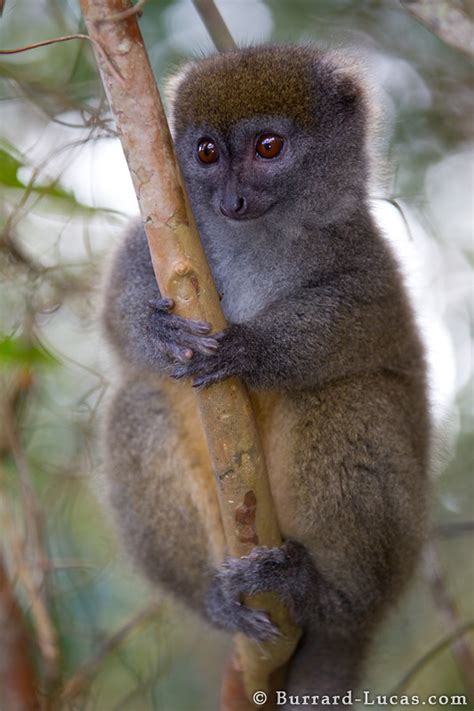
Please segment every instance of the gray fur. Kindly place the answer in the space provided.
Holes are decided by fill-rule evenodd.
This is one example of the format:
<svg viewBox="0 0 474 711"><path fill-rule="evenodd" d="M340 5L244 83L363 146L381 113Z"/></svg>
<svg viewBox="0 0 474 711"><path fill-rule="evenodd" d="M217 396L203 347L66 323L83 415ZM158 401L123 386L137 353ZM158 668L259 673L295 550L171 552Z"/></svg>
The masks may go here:
<svg viewBox="0 0 474 711"><path fill-rule="evenodd" d="M426 394L424 354L396 262L372 220L367 204L368 164L368 109L362 85L314 48L277 48L245 49L191 65L177 83L174 110L176 147L195 216L230 325L224 332L210 335L204 324L183 325L158 293L142 228L132 229L118 253L109 277L104 318L108 338L122 365L123 375L109 410L105 448L112 506L127 547L152 582L160 582L221 627L267 639L278 632L269 619L240 605L241 595L272 589L282 596L306 634L290 670L289 689L292 693L341 694L356 685L374 628L411 576L423 541L430 427ZM221 544L213 542L212 521L218 521L217 503L212 497L200 504L198 490L190 491L191 472L212 481L202 430L187 421L189 387L173 381L183 378L202 388L236 374L248 384L255 399L273 397L270 415L258 414L280 526L286 542L282 549L258 549L249 557L217 564ZM258 86L263 86L267 64L295 94L298 109L293 112L290 95L286 115L245 115L254 69L258 67ZM228 82L235 67L232 100L238 119L214 124L204 118L195 126L187 105L201 107L199 94L214 96L207 80ZM270 161L256 159L253 147L256 134L272 131L286 138L283 154ZM219 161L205 166L196 157L197 143L208 136L219 146ZM246 199L244 212L229 219L219 210L223 195L233 192ZM306 117L299 89L314 102ZM308 64L307 76L301 77L301 62ZM209 116L218 116L218 107L212 105Z"/></svg>

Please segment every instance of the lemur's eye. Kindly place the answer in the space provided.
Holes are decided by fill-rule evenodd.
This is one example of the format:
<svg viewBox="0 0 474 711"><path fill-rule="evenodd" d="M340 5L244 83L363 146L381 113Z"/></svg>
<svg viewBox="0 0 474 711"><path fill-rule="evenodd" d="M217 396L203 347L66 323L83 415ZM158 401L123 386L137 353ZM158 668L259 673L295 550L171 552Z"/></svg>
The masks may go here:
<svg viewBox="0 0 474 711"><path fill-rule="evenodd" d="M259 157L269 159L275 158L282 150L284 143L284 139L278 135L270 134L263 134L257 139L256 148L256 152Z"/></svg>
<svg viewBox="0 0 474 711"><path fill-rule="evenodd" d="M213 163L217 161L219 156L218 150L215 144L211 139L207 138L202 138L198 143L197 151L200 161L207 164Z"/></svg>

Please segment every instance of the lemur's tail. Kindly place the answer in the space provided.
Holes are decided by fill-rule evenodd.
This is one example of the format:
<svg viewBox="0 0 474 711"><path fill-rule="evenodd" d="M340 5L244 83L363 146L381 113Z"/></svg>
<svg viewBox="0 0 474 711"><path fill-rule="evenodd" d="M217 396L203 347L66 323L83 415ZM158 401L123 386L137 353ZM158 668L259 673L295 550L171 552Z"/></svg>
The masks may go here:
<svg viewBox="0 0 474 711"><path fill-rule="evenodd" d="M319 705L321 705L321 696L340 697L330 705L332 711L352 709L352 702L357 696L356 689L367 653L368 641L357 636L320 634L316 631L309 631L304 637L291 663L286 692L287 699L283 709L290 711L311 708L312 701L302 697L307 696L319 696Z"/></svg>

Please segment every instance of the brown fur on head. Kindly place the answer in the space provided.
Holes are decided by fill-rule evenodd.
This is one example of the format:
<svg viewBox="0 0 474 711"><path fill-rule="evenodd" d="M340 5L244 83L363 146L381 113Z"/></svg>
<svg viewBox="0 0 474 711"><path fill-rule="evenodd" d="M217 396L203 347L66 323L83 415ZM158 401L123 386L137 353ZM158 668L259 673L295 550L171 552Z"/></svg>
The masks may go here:
<svg viewBox="0 0 474 711"><path fill-rule="evenodd" d="M261 46L212 56L197 63L190 62L169 83L167 92L173 107L172 121L175 131L179 133L191 124L196 125L207 123L225 132L233 124L243 119L258 115L275 116L289 116L302 126L312 125L318 106L318 93L325 88L318 85L317 77L323 74L332 75L335 90L344 95L347 101L364 100L364 88L352 72L333 60L333 56L310 46ZM179 101L175 103L175 98L179 93Z"/></svg>

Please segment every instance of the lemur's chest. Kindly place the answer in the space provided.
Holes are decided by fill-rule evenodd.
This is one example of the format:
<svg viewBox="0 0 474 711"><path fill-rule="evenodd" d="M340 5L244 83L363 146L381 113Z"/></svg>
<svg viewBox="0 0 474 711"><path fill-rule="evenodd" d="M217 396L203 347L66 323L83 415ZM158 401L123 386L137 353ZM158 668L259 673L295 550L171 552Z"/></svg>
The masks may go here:
<svg viewBox="0 0 474 711"><path fill-rule="evenodd" d="M275 254L264 259L258 254L240 254L236 253L220 254L211 259L211 267L221 299L221 303L226 319L231 322L238 323L251 319L267 305L276 300L279 296L290 291L295 282L295 276L276 249Z"/></svg>
<svg viewBox="0 0 474 711"><path fill-rule="evenodd" d="M252 319L265 305L271 301L274 291L271 285L263 279L259 282L257 275L243 275L241 279L237 280L227 280L225 286L218 292L222 295L221 305L227 321L235 323L240 323Z"/></svg>

